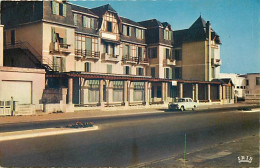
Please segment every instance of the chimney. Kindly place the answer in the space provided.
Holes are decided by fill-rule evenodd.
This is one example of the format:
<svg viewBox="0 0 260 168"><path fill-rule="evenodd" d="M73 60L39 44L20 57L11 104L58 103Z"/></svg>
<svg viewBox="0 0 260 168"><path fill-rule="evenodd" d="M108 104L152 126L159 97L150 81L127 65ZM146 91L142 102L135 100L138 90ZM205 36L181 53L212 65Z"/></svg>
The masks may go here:
<svg viewBox="0 0 260 168"><path fill-rule="evenodd" d="M211 40L211 26L209 21L207 21L206 26L206 37Z"/></svg>
<svg viewBox="0 0 260 168"><path fill-rule="evenodd" d="M4 38L3 34L3 30L4 26L0 24L0 67L3 66L3 44L4 46L3 41L3 36Z"/></svg>

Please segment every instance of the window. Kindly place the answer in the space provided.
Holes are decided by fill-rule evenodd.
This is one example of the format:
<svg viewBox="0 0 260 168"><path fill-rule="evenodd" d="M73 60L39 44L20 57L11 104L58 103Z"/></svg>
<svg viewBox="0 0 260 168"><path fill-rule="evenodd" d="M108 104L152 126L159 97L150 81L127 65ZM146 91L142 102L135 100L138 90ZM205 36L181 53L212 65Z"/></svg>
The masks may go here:
<svg viewBox="0 0 260 168"><path fill-rule="evenodd" d="M164 68L164 78L168 79L172 79L172 73L171 68Z"/></svg>
<svg viewBox="0 0 260 168"><path fill-rule="evenodd" d="M66 15L66 11L67 10L66 6L67 8L66 4L60 3L55 1L51 1L52 10L52 14L63 16L65 17Z"/></svg>
<svg viewBox="0 0 260 168"><path fill-rule="evenodd" d="M129 66L124 66L124 74L129 75L131 74L131 70Z"/></svg>
<svg viewBox="0 0 260 168"><path fill-rule="evenodd" d="M14 45L15 43L15 30L11 30L11 45Z"/></svg>
<svg viewBox="0 0 260 168"><path fill-rule="evenodd" d="M239 86L237 86L237 89L239 89Z"/></svg>
<svg viewBox="0 0 260 168"><path fill-rule="evenodd" d="M166 48L165 51L165 58L167 59L171 59L170 50L171 49Z"/></svg>
<svg viewBox="0 0 260 168"><path fill-rule="evenodd" d="M178 67L176 68L175 69L175 79L181 79L182 77L182 68Z"/></svg>
<svg viewBox="0 0 260 168"><path fill-rule="evenodd" d="M65 72L66 70L66 58L53 56L53 67L54 71Z"/></svg>
<svg viewBox="0 0 260 168"><path fill-rule="evenodd" d="M74 25L77 26L77 14L74 14Z"/></svg>
<svg viewBox="0 0 260 168"><path fill-rule="evenodd" d="M136 47L136 55L137 57L142 59L143 57L143 48L141 47Z"/></svg>
<svg viewBox="0 0 260 168"><path fill-rule="evenodd" d="M138 29L140 28L135 28L135 30L136 38L140 39L144 39L144 30Z"/></svg>
<svg viewBox="0 0 260 168"><path fill-rule="evenodd" d="M88 37L86 37L86 51L89 51L85 53L91 53L92 49L92 39Z"/></svg>
<svg viewBox="0 0 260 168"><path fill-rule="evenodd" d="M52 41L53 43L58 42L60 43L58 44L67 44L67 31L68 30L55 27L52 27L51 32L52 30ZM65 48L69 46L66 45L60 45L60 47Z"/></svg>
<svg viewBox="0 0 260 168"><path fill-rule="evenodd" d="M131 49L132 48L128 45L124 45L123 52L123 56L124 58L128 58L132 56Z"/></svg>
<svg viewBox="0 0 260 168"><path fill-rule="evenodd" d="M249 84L249 80L246 80L246 86L250 85Z"/></svg>
<svg viewBox="0 0 260 168"><path fill-rule="evenodd" d="M131 27L129 26L123 25L123 35L127 36L131 36Z"/></svg>
<svg viewBox="0 0 260 168"><path fill-rule="evenodd" d="M157 47L153 47L155 48L148 48L148 54L149 58L157 58Z"/></svg>
<svg viewBox="0 0 260 168"><path fill-rule="evenodd" d="M112 32L112 22L107 21L107 30L108 32Z"/></svg>
<svg viewBox="0 0 260 168"><path fill-rule="evenodd" d="M155 67L151 67L151 77L155 78Z"/></svg>
<svg viewBox="0 0 260 168"><path fill-rule="evenodd" d="M243 89L243 86L240 86L240 89Z"/></svg>
<svg viewBox="0 0 260 168"><path fill-rule="evenodd" d="M107 73L112 73L112 66L113 65L109 64L107 66Z"/></svg>
<svg viewBox="0 0 260 168"><path fill-rule="evenodd" d="M6 31L4 31L4 36L3 43L4 41L4 46L6 46Z"/></svg>
<svg viewBox="0 0 260 168"><path fill-rule="evenodd" d="M144 75L144 68L138 67L136 70L137 75L142 76Z"/></svg>
<svg viewBox="0 0 260 168"><path fill-rule="evenodd" d="M260 77L256 77L256 85L260 85Z"/></svg>
<svg viewBox="0 0 260 168"><path fill-rule="evenodd" d="M90 18L86 16L83 16L82 20L83 18L83 27L94 29L95 28L94 23L95 22L94 18Z"/></svg>
<svg viewBox="0 0 260 168"><path fill-rule="evenodd" d="M162 90L161 86L157 86L157 98L161 98L162 96Z"/></svg>
<svg viewBox="0 0 260 168"><path fill-rule="evenodd" d="M168 30L164 29L164 39L167 40L171 40L172 38L172 32Z"/></svg>
<svg viewBox="0 0 260 168"><path fill-rule="evenodd" d="M175 59L178 61L182 60L182 50L178 49L176 50L175 51Z"/></svg>
<svg viewBox="0 0 260 168"><path fill-rule="evenodd" d="M90 62L86 62L85 65L85 72L91 72L91 63Z"/></svg>

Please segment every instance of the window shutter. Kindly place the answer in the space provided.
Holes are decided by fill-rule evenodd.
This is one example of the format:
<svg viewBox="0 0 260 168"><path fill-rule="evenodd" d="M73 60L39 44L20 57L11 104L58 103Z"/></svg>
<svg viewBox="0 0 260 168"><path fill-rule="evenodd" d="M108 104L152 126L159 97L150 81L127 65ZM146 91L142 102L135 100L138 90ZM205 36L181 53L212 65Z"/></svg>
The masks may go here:
<svg viewBox="0 0 260 168"><path fill-rule="evenodd" d="M167 50L166 52L167 49L165 47L164 54L164 58L167 59L166 54Z"/></svg>
<svg viewBox="0 0 260 168"><path fill-rule="evenodd" d="M77 14L74 14L74 25L77 26Z"/></svg>
<svg viewBox="0 0 260 168"><path fill-rule="evenodd" d="M64 40L64 44L67 44L67 29L65 29L65 35Z"/></svg>
<svg viewBox="0 0 260 168"><path fill-rule="evenodd" d="M166 78L166 68L164 68L164 78Z"/></svg>
<svg viewBox="0 0 260 168"><path fill-rule="evenodd" d="M132 31L131 27L129 27L129 36L131 36L131 31Z"/></svg>
<svg viewBox="0 0 260 168"><path fill-rule="evenodd" d="M131 67L129 65L129 75L131 75Z"/></svg>
<svg viewBox="0 0 260 168"><path fill-rule="evenodd" d="M129 49L128 54L129 52L129 57L130 57L134 56L132 54L132 46L129 46L128 49Z"/></svg>
<svg viewBox="0 0 260 168"><path fill-rule="evenodd" d="M55 4L56 8L55 7L56 11L56 14L59 15L59 3L56 2Z"/></svg>
<svg viewBox="0 0 260 168"><path fill-rule="evenodd" d="M172 51L172 58L175 59L175 50L174 49L170 50Z"/></svg>
<svg viewBox="0 0 260 168"><path fill-rule="evenodd" d="M124 66L123 69L123 74L126 74L126 66Z"/></svg>
<svg viewBox="0 0 260 168"><path fill-rule="evenodd" d="M65 72L66 70L66 59L64 58L62 58L62 72Z"/></svg>
<svg viewBox="0 0 260 168"><path fill-rule="evenodd" d="M169 40L172 40L172 33L173 32L169 31Z"/></svg>
<svg viewBox="0 0 260 168"><path fill-rule="evenodd" d="M94 18L90 18L90 28L93 29L94 29Z"/></svg>
<svg viewBox="0 0 260 168"><path fill-rule="evenodd" d="M63 16L66 17L66 12L67 8L66 4L63 4Z"/></svg>
<svg viewBox="0 0 260 168"><path fill-rule="evenodd" d="M138 28L134 29L136 30L136 38L139 38L139 29Z"/></svg>
<svg viewBox="0 0 260 168"><path fill-rule="evenodd" d="M107 67L107 73L112 73L112 65L108 64Z"/></svg>
<svg viewBox="0 0 260 168"><path fill-rule="evenodd" d="M54 55L53 57L53 70L56 71L57 71L57 59Z"/></svg>
<svg viewBox="0 0 260 168"><path fill-rule="evenodd" d="M55 31L54 27L51 28L52 34L52 42L55 43L56 41Z"/></svg>
<svg viewBox="0 0 260 168"><path fill-rule="evenodd" d="M56 14L56 2L55 1L51 1L52 5L52 14Z"/></svg>
<svg viewBox="0 0 260 168"><path fill-rule="evenodd" d="M92 39L90 38L86 38L86 49L87 51L91 51L92 49Z"/></svg>
<svg viewBox="0 0 260 168"><path fill-rule="evenodd" d="M140 38L144 39L144 35L145 31L143 29L141 35L142 37Z"/></svg>
<svg viewBox="0 0 260 168"><path fill-rule="evenodd" d="M123 26L123 35L126 35L127 33L127 28L124 24Z"/></svg>
<svg viewBox="0 0 260 168"><path fill-rule="evenodd" d="M166 30L164 30L164 39L166 39Z"/></svg>
<svg viewBox="0 0 260 168"><path fill-rule="evenodd" d="M86 27L86 16L83 16L82 20L83 22L83 27Z"/></svg>
<svg viewBox="0 0 260 168"><path fill-rule="evenodd" d="M169 68L169 79L172 79L172 68Z"/></svg>

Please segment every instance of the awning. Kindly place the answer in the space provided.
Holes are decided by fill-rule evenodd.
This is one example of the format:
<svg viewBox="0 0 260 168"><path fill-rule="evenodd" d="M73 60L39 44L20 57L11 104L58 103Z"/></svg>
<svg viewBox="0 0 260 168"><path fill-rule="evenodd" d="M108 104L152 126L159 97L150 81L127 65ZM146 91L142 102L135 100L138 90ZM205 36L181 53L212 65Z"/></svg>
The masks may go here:
<svg viewBox="0 0 260 168"><path fill-rule="evenodd" d="M65 38L65 29L60 28L56 27L55 28L55 33L58 33L60 38Z"/></svg>

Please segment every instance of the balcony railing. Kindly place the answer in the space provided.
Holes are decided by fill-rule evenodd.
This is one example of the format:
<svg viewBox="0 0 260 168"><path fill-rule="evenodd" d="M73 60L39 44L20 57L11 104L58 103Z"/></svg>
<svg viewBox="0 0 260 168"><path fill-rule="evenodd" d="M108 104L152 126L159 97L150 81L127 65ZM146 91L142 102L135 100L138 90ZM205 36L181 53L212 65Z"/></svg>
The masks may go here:
<svg viewBox="0 0 260 168"><path fill-rule="evenodd" d="M104 53L103 52L102 57L105 61L110 61L117 62L121 61L119 59L119 55Z"/></svg>
<svg viewBox="0 0 260 168"><path fill-rule="evenodd" d="M126 55L124 57L123 55L122 61L126 63L137 63L138 61L138 57L134 57Z"/></svg>
<svg viewBox="0 0 260 168"><path fill-rule="evenodd" d="M76 49L75 51L75 55L78 56L82 57L86 59L90 58L91 60L91 58L94 59L99 59L100 57L100 52L98 51L94 51L86 50Z"/></svg>
<svg viewBox="0 0 260 168"><path fill-rule="evenodd" d="M169 57L165 59L164 60L164 64L167 65L176 65L176 61L173 57Z"/></svg>
<svg viewBox="0 0 260 168"><path fill-rule="evenodd" d="M51 43L51 49L54 53L54 51L57 52L63 52L68 53L72 52L70 47L71 45L70 44L60 43L54 42L56 43Z"/></svg>
<svg viewBox="0 0 260 168"><path fill-rule="evenodd" d="M149 64L149 62L147 58L139 58L138 60L139 64Z"/></svg>

